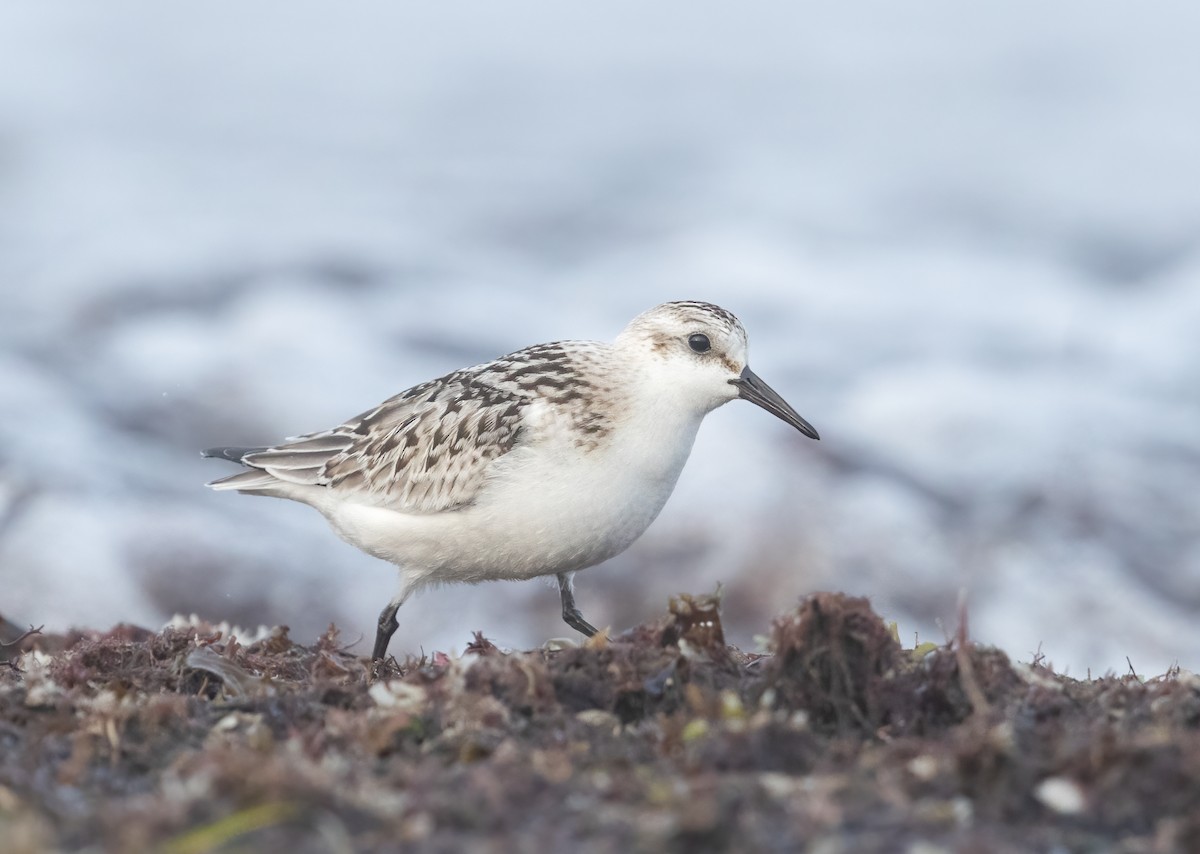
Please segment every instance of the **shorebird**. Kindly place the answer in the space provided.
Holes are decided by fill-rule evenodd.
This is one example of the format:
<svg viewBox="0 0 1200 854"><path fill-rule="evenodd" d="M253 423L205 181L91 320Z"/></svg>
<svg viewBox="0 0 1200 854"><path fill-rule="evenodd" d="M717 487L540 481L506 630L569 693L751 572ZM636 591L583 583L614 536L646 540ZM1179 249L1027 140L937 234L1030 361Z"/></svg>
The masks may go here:
<svg viewBox="0 0 1200 854"><path fill-rule="evenodd" d="M240 463L248 469L207 484L214 489L292 499L316 508L344 541L399 568L401 587L380 613L372 658L382 660L397 626L397 610L412 594L430 585L557 576L564 622L588 637L597 633L575 604L573 574L623 552L649 527L671 494L705 415L737 397L758 405L814 440L819 433L747 366L747 333L732 312L702 301L665 302L634 318L613 342L563 341L533 346L413 387L334 428L263 447L217 447L202 454Z"/></svg>

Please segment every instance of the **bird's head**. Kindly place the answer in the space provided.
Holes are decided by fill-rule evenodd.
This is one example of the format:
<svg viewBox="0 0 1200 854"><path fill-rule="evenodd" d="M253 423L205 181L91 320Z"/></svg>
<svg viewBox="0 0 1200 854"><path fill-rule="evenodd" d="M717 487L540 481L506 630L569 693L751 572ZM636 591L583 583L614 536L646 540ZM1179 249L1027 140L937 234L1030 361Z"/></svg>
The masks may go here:
<svg viewBox="0 0 1200 854"><path fill-rule="evenodd" d="M747 333L738 318L730 312L710 303L691 301L663 303L635 317L617 339L615 348L636 355L636 363L662 393L672 395L704 413L737 398L747 400L767 410L811 438L820 439L817 431L747 366Z"/></svg>

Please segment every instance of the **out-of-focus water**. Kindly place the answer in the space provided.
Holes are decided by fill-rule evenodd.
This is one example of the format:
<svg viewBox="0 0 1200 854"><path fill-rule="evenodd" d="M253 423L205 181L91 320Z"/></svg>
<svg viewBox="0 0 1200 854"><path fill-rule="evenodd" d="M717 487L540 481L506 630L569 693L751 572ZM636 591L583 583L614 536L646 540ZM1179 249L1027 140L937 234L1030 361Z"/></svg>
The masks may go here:
<svg viewBox="0 0 1200 854"><path fill-rule="evenodd" d="M1070 670L1196 668L1200 638L1200 206L1197 178L1200 7L1183 2L1112 6L1013 2L986 9L943 0L916 8L882 4L610 4L587 11L557 3L208 6L201 12L145 2L9 5L0 24L0 613L51 626L162 622L176 610L249 623L286 622L303 639L335 619L350 637L369 633L395 582L388 567L341 544L309 508L205 491L200 484L229 470L195 454L209 444L258 443L330 426L413 383L530 343L564 337L611 337L638 311L669 298L712 299L738 312L750 330L754 367L822 431L822 443L807 442L756 408L734 403L708 419L675 496L651 531L626 554L578 578L580 604L593 622L622 628L662 610L668 594L725 583L731 639L744 645L793 599L813 589L853 590L926 639L953 628L960 589L969 591L972 635L1026 659L1037 649ZM562 633L555 589L536 583L437 590L405 606L393 650L460 647L477 627L504 645L528 645Z"/></svg>

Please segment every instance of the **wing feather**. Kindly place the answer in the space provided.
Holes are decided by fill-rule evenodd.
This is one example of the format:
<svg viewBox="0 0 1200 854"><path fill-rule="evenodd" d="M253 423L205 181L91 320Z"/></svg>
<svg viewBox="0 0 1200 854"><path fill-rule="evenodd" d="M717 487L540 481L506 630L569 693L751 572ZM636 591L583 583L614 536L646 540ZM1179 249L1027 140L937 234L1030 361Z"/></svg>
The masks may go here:
<svg viewBox="0 0 1200 854"><path fill-rule="evenodd" d="M281 483L325 487L348 497L412 513L436 513L471 503L483 485L489 465L514 447L520 438L522 414L530 399L518 390L500 388L472 371L460 371L407 391L333 429L303 436L271 448L250 450L239 460L253 469L216 482L214 487L247 491L275 491Z"/></svg>
<svg viewBox="0 0 1200 854"><path fill-rule="evenodd" d="M210 487L273 495L314 503L322 496L373 504L411 513L437 513L472 503L485 484L493 463L533 435L523 436L527 408L535 398L573 432L575 445L585 452L607 441L618 381L602 381L609 345L577 340L537 345L414 387L331 430L302 435L270 448L214 448L205 454L243 463L252 469L211 483Z"/></svg>

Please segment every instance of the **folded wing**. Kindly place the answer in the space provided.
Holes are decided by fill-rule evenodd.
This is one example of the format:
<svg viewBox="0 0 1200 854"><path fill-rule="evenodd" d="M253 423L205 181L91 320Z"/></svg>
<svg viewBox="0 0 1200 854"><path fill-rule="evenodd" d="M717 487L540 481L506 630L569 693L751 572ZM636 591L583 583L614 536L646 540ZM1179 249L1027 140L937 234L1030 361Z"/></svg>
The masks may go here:
<svg viewBox="0 0 1200 854"><path fill-rule="evenodd" d="M437 513L471 503L484 483L491 462L510 451L520 439L522 414L529 400L520 393L495 387L471 371L460 371L397 395L376 408L327 431L305 435L271 448L212 449L204 455L235 459L251 469L211 483L212 488L287 495L289 485L335 490L339 496L412 513Z"/></svg>

